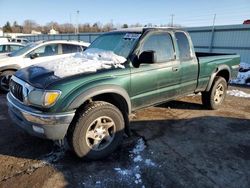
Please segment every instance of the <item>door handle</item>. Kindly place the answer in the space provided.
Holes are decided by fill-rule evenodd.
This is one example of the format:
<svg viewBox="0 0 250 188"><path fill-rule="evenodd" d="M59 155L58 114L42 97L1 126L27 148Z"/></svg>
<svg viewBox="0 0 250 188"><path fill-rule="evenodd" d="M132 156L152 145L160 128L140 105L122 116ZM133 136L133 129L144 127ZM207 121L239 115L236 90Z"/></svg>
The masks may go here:
<svg viewBox="0 0 250 188"><path fill-rule="evenodd" d="M172 67L172 71L175 72L177 72L179 70L178 67Z"/></svg>

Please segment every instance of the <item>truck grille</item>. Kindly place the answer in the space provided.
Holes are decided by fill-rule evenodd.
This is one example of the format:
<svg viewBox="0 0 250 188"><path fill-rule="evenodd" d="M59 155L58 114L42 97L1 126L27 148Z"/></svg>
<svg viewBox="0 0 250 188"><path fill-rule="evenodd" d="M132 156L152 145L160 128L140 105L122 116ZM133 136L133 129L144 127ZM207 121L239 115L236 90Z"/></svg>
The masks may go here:
<svg viewBox="0 0 250 188"><path fill-rule="evenodd" d="M13 95L13 96L22 102L23 102L23 98L22 85L19 84L12 80L11 80L9 85L10 87L10 91Z"/></svg>

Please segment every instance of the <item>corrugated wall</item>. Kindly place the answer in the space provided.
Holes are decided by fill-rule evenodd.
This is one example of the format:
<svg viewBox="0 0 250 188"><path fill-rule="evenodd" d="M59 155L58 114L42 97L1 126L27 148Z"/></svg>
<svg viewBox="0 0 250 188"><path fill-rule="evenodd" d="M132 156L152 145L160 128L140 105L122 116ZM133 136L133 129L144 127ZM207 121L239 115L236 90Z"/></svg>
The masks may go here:
<svg viewBox="0 0 250 188"><path fill-rule="evenodd" d="M196 51L204 52L227 53L236 53L241 55L241 61L245 62L250 63L250 25L244 24L246 25L231 25L225 26L205 27L200 27L186 28L186 29L190 34L192 38L195 48Z"/></svg>
<svg viewBox="0 0 250 188"><path fill-rule="evenodd" d="M248 26L247 24L243 25L233 25L209 27L191 27L186 29L190 34L192 38L194 46L196 51L203 52L228 53L236 53L241 55L241 61L245 62L250 63L250 23ZM69 40L82 40L87 42L91 42L102 33L81 33L77 35L73 34L46 35L24 36L31 41L46 40L56 40L60 39Z"/></svg>

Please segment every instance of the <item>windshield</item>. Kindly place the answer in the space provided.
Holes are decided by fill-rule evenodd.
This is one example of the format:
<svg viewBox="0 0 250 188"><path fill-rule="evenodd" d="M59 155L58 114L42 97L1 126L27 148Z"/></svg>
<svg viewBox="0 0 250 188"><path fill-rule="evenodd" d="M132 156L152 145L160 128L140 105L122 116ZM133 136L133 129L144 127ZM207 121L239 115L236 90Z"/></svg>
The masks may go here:
<svg viewBox="0 0 250 188"><path fill-rule="evenodd" d="M132 49L133 49L141 34L139 33L113 33L111 34L105 34L99 37L92 43L88 49L96 48L108 51L112 51L116 54L123 57L127 58Z"/></svg>
<svg viewBox="0 0 250 188"><path fill-rule="evenodd" d="M11 57L19 56L25 54L25 53L39 44L41 43L36 42L38 43L33 43L29 44L26 46L20 49L9 54L7 55Z"/></svg>

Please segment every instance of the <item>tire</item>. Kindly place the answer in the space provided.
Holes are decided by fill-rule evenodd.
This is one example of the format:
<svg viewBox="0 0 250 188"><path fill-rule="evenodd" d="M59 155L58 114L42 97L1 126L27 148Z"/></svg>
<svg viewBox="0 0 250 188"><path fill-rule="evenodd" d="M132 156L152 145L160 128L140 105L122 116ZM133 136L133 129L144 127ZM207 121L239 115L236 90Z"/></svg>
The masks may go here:
<svg viewBox="0 0 250 188"><path fill-rule="evenodd" d="M9 83L11 76L16 72L14 71L4 71L0 76L0 90L5 93L9 92Z"/></svg>
<svg viewBox="0 0 250 188"><path fill-rule="evenodd" d="M215 79L212 86L208 92L203 92L202 95L202 102L205 107L209 109L215 110L219 108L221 106L225 99L227 90L227 84L226 80L222 77L215 77Z"/></svg>
<svg viewBox="0 0 250 188"><path fill-rule="evenodd" d="M110 103L99 101L89 103L82 111L81 111L70 126L67 136L68 141L71 147L75 153L78 157L83 158L94 160L100 159L106 157L111 153L119 146L122 141L123 137L125 124L123 116L119 109Z"/></svg>

